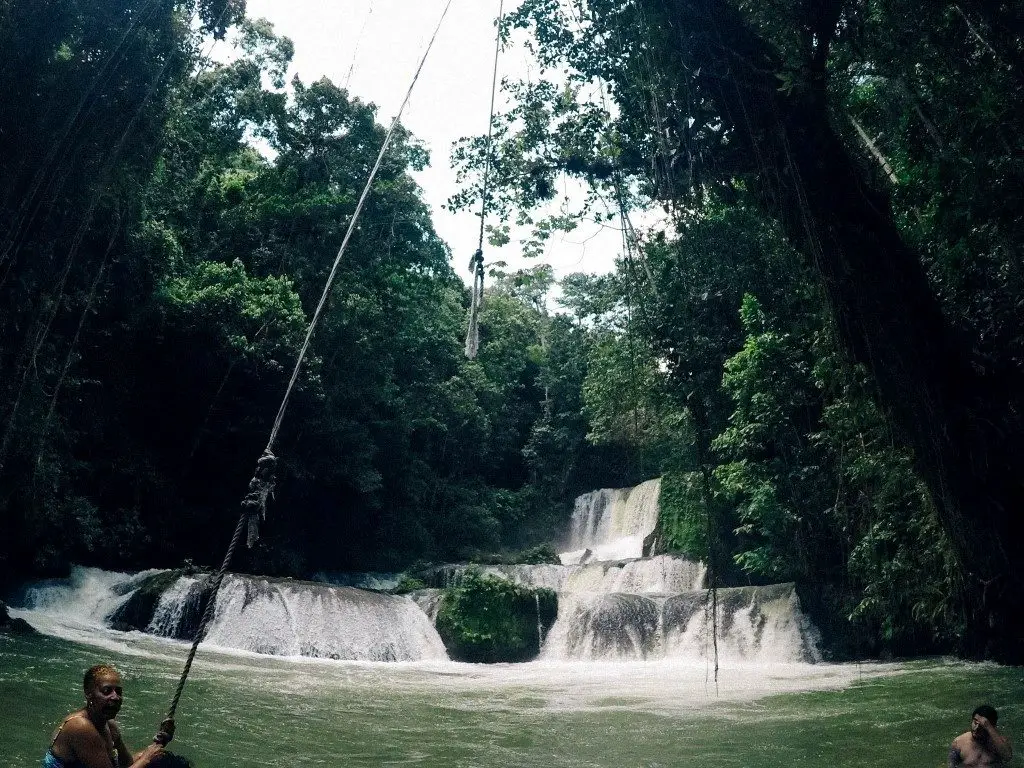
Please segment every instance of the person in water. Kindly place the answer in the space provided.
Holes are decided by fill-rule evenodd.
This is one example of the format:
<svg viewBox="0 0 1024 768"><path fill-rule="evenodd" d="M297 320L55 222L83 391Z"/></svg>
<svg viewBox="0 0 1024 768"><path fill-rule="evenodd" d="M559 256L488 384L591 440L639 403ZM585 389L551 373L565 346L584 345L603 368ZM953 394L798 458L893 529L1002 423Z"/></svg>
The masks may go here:
<svg viewBox="0 0 1024 768"><path fill-rule="evenodd" d="M165 744L171 740L174 732L174 720L164 720L154 742L134 757L124 742L116 718L123 702L123 692L120 676L116 669L107 665L96 665L86 671L83 681L85 707L66 717L55 733L42 764L44 768L158 768Z"/></svg>
<svg viewBox="0 0 1024 768"><path fill-rule="evenodd" d="M999 766L1008 765L1012 757L1012 748L1009 741L997 731L998 712L990 705L982 705L973 710L970 730L957 737L952 743L949 754L948 768L983 766Z"/></svg>

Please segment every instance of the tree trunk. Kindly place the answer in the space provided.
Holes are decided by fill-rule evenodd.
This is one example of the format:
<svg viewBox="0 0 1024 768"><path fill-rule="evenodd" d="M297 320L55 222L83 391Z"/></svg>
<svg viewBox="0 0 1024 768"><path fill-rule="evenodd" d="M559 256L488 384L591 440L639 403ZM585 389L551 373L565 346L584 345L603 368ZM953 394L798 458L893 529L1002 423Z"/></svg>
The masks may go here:
<svg viewBox="0 0 1024 768"><path fill-rule="evenodd" d="M946 322L919 257L902 239L885 194L869 186L829 121L823 70L786 89L780 89L781 62L775 50L749 28L740 14L726 0L650 0L676 32L681 63L695 73L693 84L714 101L731 135L742 172L754 180L754 193L767 212L781 221L791 242L810 259L821 278L846 351L874 374L880 401L915 458L963 567L970 613L965 652L1019 663L1024 660L1024 636L1014 629L1015 619L1024 614L1024 559L1012 556L1011 549L1024 539L1024 458L1019 411L1013 407L1014 387L996 386L971 365L969 344Z"/></svg>

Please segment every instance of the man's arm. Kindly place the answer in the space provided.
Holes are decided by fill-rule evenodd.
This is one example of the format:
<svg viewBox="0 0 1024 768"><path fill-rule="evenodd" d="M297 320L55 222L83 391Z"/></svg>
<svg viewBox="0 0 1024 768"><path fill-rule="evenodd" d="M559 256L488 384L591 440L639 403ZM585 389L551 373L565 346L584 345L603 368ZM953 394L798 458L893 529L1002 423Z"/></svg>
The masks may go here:
<svg viewBox="0 0 1024 768"><path fill-rule="evenodd" d="M1012 747L1009 742L991 723L988 719L982 716L977 716L978 724L986 731L988 738L988 743L992 751L1001 762L1008 763L1012 758Z"/></svg>
<svg viewBox="0 0 1024 768"><path fill-rule="evenodd" d="M961 752L956 740L954 740L950 747L948 755L948 768L957 768L962 765L963 761Z"/></svg>
<svg viewBox="0 0 1024 768"><path fill-rule="evenodd" d="M1008 739L998 732L993 726L989 726L990 740L994 751L1000 761L1008 764L1012 758L1013 754L1012 747Z"/></svg>

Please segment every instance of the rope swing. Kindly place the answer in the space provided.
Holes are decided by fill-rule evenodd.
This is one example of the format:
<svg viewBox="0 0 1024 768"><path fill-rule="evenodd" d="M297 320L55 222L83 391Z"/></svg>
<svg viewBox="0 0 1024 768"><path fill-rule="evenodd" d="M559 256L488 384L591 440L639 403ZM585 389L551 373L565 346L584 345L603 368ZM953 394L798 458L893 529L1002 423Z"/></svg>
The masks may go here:
<svg viewBox="0 0 1024 768"><path fill-rule="evenodd" d="M469 269L473 276L473 283L467 333L465 344L465 354L468 359L475 360L479 350L479 319L483 304L484 292L484 263L483 250L489 195L490 177L493 158L492 151L498 67L501 45L501 27L503 20L503 8L504 0L500 0L496 28L496 37L488 127L488 132L485 147L485 165L482 189L479 238L477 249L470 261Z"/></svg>
<svg viewBox="0 0 1024 768"><path fill-rule="evenodd" d="M259 523L265 520L268 500L272 497L276 480L275 473L277 462L274 447L286 410L315 331L325 307L342 260L375 179L426 62L453 1L448 0L420 61L401 106L391 124L352 216L345 235L325 284L323 292L309 325L286 390L279 408L266 446L260 458L241 505L241 512L224 559L212 582L205 609L199 623L185 664L167 714L168 720L174 717L198 648L213 617L217 594L242 535L243 530L247 530L247 546L251 548L259 538ZM165 745L171 738L161 730L153 740Z"/></svg>

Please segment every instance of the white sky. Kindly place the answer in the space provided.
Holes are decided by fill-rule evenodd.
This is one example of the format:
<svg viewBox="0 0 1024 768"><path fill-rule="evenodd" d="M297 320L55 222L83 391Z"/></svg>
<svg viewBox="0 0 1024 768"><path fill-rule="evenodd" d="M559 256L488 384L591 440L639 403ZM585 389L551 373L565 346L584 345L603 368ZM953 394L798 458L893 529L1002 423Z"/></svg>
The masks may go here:
<svg viewBox="0 0 1024 768"><path fill-rule="evenodd" d="M325 76L363 100L378 105L378 121L387 125L398 110L447 0L248 0L248 16L271 20L278 34L290 37L296 46L292 72L308 83ZM450 164L451 145L460 137L486 134L495 42L495 22L500 0L455 0L402 119L405 126L427 146L433 165L416 177L433 212L436 230L452 248L455 270L468 281L467 264L478 242L479 218L471 212L450 213L442 206L458 188ZM606 272L612 270L622 242L618 231L586 223L574 232L553 237L542 260L522 259L517 240L500 249L485 245L486 261L507 260L510 270L549 262L558 278L573 272ZM505 50L499 62L499 77L518 79L528 76L531 64L524 50ZM506 12L518 2L505 0Z"/></svg>

